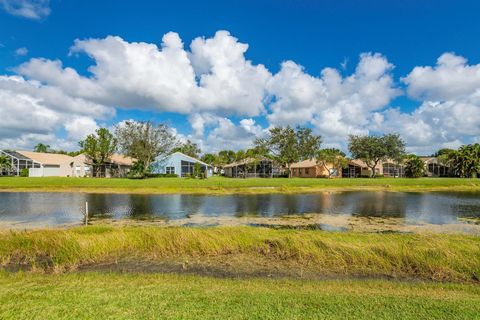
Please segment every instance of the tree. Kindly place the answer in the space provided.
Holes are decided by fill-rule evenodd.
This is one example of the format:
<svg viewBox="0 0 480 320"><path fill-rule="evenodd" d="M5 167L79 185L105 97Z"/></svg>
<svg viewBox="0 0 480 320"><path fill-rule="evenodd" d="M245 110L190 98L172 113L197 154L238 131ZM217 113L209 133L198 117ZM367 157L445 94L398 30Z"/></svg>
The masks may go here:
<svg viewBox="0 0 480 320"><path fill-rule="evenodd" d="M375 170L380 161L392 160L397 162L401 161L405 153L405 143L398 134L388 134L381 136L368 136L350 135L348 148L353 158L362 160L372 172L370 177L375 177L376 173Z"/></svg>
<svg viewBox="0 0 480 320"><path fill-rule="evenodd" d="M298 148L299 148L300 159L302 160L315 158L320 149L321 142L321 137L313 135L311 128L297 127L297 132L296 132Z"/></svg>
<svg viewBox="0 0 480 320"><path fill-rule="evenodd" d="M221 166L232 163L236 161L236 153L232 150L223 150L218 153L218 164Z"/></svg>
<svg viewBox="0 0 480 320"><path fill-rule="evenodd" d="M441 148L443 149L439 149L433 156L434 157L440 157L444 155L448 155L453 152L455 151L455 150L448 148Z"/></svg>
<svg viewBox="0 0 480 320"><path fill-rule="evenodd" d="M150 169L150 167L156 157L167 156L178 146L176 138L169 127L165 124L155 124L150 121L128 121L115 127L115 132L121 152L135 159L143 165L137 167L144 171L139 173L144 176Z"/></svg>
<svg viewBox="0 0 480 320"><path fill-rule="evenodd" d="M269 130L269 135L267 138L255 140L255 146L260 149L272 154L273 158L279 163L283 164L287 167L289 177L291 177L291 164L306 159L312 159L316 154L320 148L321 140L321 136L313 136L311 129L299 127L295 130L292 127L288 126L286 127L274 127Z"/></svg>
<svg viewBox="0 0 480 320"><path fill-rule="evenodd" d="M180 152L184 154L194 158L198 158L198 156L201 152L201 150L196 143L194 143L189 140L185 141L187 142L181 144L180 146L173 149L172 152Z"/></svg>
<svg viewBox="0 0 480 320"><path fill-rule="evenodd" d="M243 160L247 158L247 155L245 151L240 149L240 150L237 151L235 157L235 161L239 161Z"/></svg>
<svg viewBox="0 0 480 320"><path fill-rule="evenodd" d="M10 170L12 168L12 164L10 159L6 156L0 156L0 174L1 174L3 170Z"/></svg>
<svg viewBox="0 0 480 320"><path fill-rule="evenodd" d="M334 148L330 148L326 149L323 149L318 152L316 157L317 163L323 167L328 173L328 178L331 178L333 173L332 168L337 170L342 169L348 165L348 161L345 154L341 150Z"/></svg>
<svg viewBox="0 0 480 320"><path fill-rule="evenodd" d="M34 152L48 153L50 149L50 145L46 145L42 143L38 143L34 148Z"/></svg>
<svg viewBox="0 0 480 320"><path fill-rule="evenodd" d="M195 162L193 169L193 172L192 177L197 178L202 178L201 166L199 162Z"/></svg>
<svg viewBox="0 0 480 320"><path fill-rule="evenodd" d="M99 170L115 152L117 148L117 140L109 130L105 128L100 128L96 130L96 134L91 134L87 136L85 140L79 142L79 144L82 149L82 151L86 156L92 163L94 177L100 177L103 171Z"/></svg>
<svg viewBox="0 0 480 320"><path fill-rule="evenodd" d="M426 169L425 168L425 164L418 156L414 155L409 155L406 160L405 163L405 176L411 178L418 178L424 176L425 174Z"/></svg>
<svg viewBox="0 0 480 320"><path fill-rule="evenodd" d="M448 159L448 163L459 176L467 178L472 177L478 177L480 174L480 144L476 143L476 144L463 145L456 151L450 153Z"/></svg>
<svg viewBox="0 0 480 320"><path fill-rule="evenodd" d="M204 154L201 158L201 162L202 161L208 164L212 165L216 165L217 163L217 157L216 155L211 153L206 153L208 154Z"/></svg>

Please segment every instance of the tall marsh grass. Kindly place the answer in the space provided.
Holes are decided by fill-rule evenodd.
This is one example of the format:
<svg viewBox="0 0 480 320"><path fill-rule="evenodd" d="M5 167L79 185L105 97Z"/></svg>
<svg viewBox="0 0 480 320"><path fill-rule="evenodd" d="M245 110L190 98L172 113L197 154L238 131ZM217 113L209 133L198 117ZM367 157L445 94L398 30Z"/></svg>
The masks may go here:
<svg viewBox="0 0 480 320"><path fill-rule="evenodd" d="M309 268L319 273L352 276L376 276L409 277L442 281L480 282L480 237L463 235L374 234L346 233L332 233L303 230L275 230L263 228L243 227L188 228L182 227L159 228L155 227L124 227L90 226L63 230L14 231L0 232L0 265L4 267L19 265L29 266L38 271L48 270L60 272L74 269L81 265L110 262L125 259L159 261L170 258L201 258L222 257L226 262L233 257L255 260L259 258L268 260L271 267L291 263Z"/></svg>

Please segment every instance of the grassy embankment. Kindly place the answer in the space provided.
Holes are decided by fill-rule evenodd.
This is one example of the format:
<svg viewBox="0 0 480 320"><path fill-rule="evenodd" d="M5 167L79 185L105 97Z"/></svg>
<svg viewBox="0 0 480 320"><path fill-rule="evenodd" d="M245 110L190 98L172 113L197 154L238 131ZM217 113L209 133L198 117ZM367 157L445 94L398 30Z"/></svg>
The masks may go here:
<svg viewBox="0 0 480 320"><path fill-rule="evenodd" d="M243 227L190 228L180 227L162 228L156 227L125 227L89 226L62 230L14 231L0 231L0 264L7 269L19 269L55 272L69 271L77 269L98 270L100 264L118 270L124 268L139 271L149 270L199 273L208 275L247 276L266 275L311 278L340 277L381 277L480 283L480 237L463 235L376 234L346 233L332 233L303 230L275 230L263 228Z"/></svg>
<svg viewBox="0 0 480 320"><path fill-rule="evenodd" d="M124 227L90 226L63 230L5 231L0 232L0 288L0 319L58 319L129 319L134 318L193 319L384 319L474 319L480 314L480 238L473 236L441 235L333 233L314 231L277 230L244 227L184 228ZM14 273L8 272L21 269L27 272Z"/></svg>
<svg viewBox="0 0 480 320"><path fill-rule="evenodd" d="M399 191L480 191L480 179L440 178L425 178L415 179L399 178L355 179L318 179L308 178L240 179L217 177L204 180L169 178L155 178L142 180L116 179L68 178L59 177L35 178L6 177L0 179L0 191L35 191L58 192L91 192L114 193L176 193L209 194L258 193L285 193L348 190L376 190Z"/></svg>

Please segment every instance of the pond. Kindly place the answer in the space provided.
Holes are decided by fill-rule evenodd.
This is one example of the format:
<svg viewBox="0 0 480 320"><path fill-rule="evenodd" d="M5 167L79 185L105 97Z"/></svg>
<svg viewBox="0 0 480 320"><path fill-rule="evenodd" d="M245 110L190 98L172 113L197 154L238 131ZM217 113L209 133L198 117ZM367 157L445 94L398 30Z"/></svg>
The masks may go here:
<svg viewBox="0 0 480 320"><path fill-rule="evenodd" d="M425 193L352 191L350 192L334 192L299 194L225 195L221 196L207 195L159 195L113 194L59 193L16 192L0 192L0 226L11 228L49 227L81 224L84 218L86 201L89 207L89 220L94 221L160 221L174 225L200 225L221 224L228 221L232 224L236 220L252 225L261 224L266 221L278 221L287 217L312 217L312 214L320 214L334 218L362 218L372 221L389 218L404 225L416 225L421 224L442 225L463 223L470 220L477 224L480 219L480 193L460 192L435 192ZM329 229L328 223L321 228ZM334 230L345 229L337 226Z"/></svg>

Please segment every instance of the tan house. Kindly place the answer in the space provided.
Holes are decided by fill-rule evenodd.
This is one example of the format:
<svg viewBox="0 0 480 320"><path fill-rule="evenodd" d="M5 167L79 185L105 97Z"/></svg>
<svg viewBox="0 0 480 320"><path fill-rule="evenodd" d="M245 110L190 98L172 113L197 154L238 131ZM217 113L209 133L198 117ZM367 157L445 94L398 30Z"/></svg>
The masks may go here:
<svg viewBox="0 0 480 320"><path fill-rule="evenodd" d="M292 177L315 178L324 177L328 177L330 176L336 178L342 178L342 168L335 168L331 165L327 166L327 168L320 164L317 164L316 159L310 159L306 160L292 164L291 169Z"/></svg>
<svg viewBox="0 0 480 320"><path fill-rule="evenodd" d="M11 151L5 150L0 153L10 158L12 163L12 169L9 175L20 175L21 170L28 169L30 177L47 177L51 176L64 177L89 177L93 175L93 166L86 156L83 154L73 157L64 154L46 153L27 151ZM101 177L123 177L127 175L134 161L132 158L124 156L115 153L105 164L99 167Z"/></svg>
<svg viewBox="0 0 480 320"><path fill-rule="evenodd" d="M359 159L350 159L347 167L343 169L342 177L347 177L354 178L363 177L371 177L372 171L366 164L366 163ZM383 162L381 160L377 165L375 169L375 173L378 177L378 175L388 177L404 177L404 166L401 164L399 164L392 160Z"/></svg>
<svg viewBox="0 0 480 320"><path fill-rule="evenodd" d="M63 176L63 177L70 176L71 171L70 168L70 162L72 157L62 154L42 153L38 152L24 151L16 151L17 153L22 155L29 159L38 164L38 167L29 168L29 177L34 177Z"/></svg>
<svg viewBox="0 0 480 320"><path fill-rule="evenodd" d="M99 171L98 176L107 178L114 177L126 177L130 169L134 162L132 158L117 154L114 154L106 163L95 169ZM71 172L70 176L75 177L91 177L95 174L93 166L91 162L85 154L81 154L70 159L70 164Z"/></svg>

